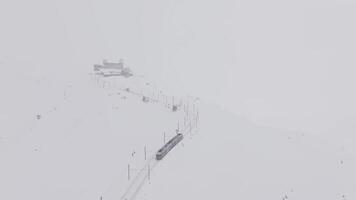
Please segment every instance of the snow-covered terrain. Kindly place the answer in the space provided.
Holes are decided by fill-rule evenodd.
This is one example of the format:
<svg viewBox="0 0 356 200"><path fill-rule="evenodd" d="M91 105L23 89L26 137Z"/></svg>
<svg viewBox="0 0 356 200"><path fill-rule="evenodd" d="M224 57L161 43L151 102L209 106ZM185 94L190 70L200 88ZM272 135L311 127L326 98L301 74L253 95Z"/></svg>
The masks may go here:
<svg viewBox="0 0 356 200"><path fill-rule="evenodd" d="M78 79L64 82L47 79L50 75L41 73L32 76L20 71L13 70L8 76L3 76L3 95L1 107L0 174L0 199L14 200L23 199L35 200L44 199L168 199L240 199L356 199L354 187L356 183L356 161L354 151L347 146L314 135L297 132L289 132L257 125L243 118L191 97L175 97L176 103L181 102L183 106L176 112L171 111L171 97L143 78L135 76L130 78L119 77L105 78L88 73L80 75ZM154 156L157 150L170 138L174 136L178 127L185 135L185 139L161 161L156 161ZM142 101L142 94L152 98L147 102ZM6 83L11 85L16 90L6 90ZM188 121L194 122L190 132ZM199 112L199 120L195 116Z"/></svg>
<svg viewBox="0 0 356 200"><path fill-rule="evenodd" d="M144 163L155 160L154 156L157 150L170 138L175 135L178 127L180 132L191 132L183 127L189 127L188 120L194 123L187 114L189 102L194 102L188 96L185 100L170 96L166 96L163 92L152 87L140 77L132 77L128 79L123 77L106 78L88 73L77 77L81 81L67 82L46 79L47 74L42 77L37 74L32 77L26 77L27 73L13 67L9 75L3 77L3 95L1 107L1 135L0 158L2 163L0 167L1 177L1 199L61 199L65 198L76 199L96 199L101 196L116 199L124 194L131 182L128 178L128 165L131 165L130 176L135 177L139 171L147 167ZM176 112L172 112L172 104L182 104ZM6 83L11 85L15 90L6 90ZM150 97L148 103L142 100L143 95ZM14 79L15 74L19 79Z"/></svg>
<svg viewBox="0 0 356 200"><path fill-rule="evenodd" d="M210 105L205 105L201 107L201 114L198 133L193 139L186 141L185 147L176 151L157 167L157 172L152 179L152 184L146 188L147 199L262 199L346 199L356 199L355 189L356 177L354 170L356 166L356 159L354 151L333 141L311 135L298 132L290 132L261 126Z"/></svg>
<svg viewBox="0 0 356 200"><path fill-rule="evenodd" d="M190 0L171 1L167 0L146 1L102 0L0 0L0 200L63 200L101 200L222 199L316 199L349 200L356 199L356 103L355 82L356 50L356 0L302 0L296 1L266 0L222 0L218 1ZM156 151L178 132L184 133L184 138L161 162L154 159ZM93 73L93 64L110 65L122 61L120 72L100 66ZM172 110L172 103L179 106L176 112Z"/></svg>

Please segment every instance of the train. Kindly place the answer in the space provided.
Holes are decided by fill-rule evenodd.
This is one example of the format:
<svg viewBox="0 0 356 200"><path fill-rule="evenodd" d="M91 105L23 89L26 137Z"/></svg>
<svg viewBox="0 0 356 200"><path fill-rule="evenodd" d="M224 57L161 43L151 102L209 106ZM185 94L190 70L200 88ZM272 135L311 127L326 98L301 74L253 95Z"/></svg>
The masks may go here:
<svg viewBox="0 0 356 200"><path fill-rule="evenodd" d="M170 140L162 147L157 151L156 156L156 160L160 160L164 158L166 154L168 154L169 151L176 146L179 142L183 140L183 134L179 133Z"/></svg>

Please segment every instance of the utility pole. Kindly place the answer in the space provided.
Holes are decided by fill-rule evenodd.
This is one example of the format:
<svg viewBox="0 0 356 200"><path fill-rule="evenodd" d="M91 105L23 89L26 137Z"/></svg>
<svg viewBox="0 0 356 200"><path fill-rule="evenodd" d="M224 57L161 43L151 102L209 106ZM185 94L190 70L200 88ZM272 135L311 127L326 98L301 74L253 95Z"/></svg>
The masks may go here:
<svg viewBox="0 0 356 200"><path fill-rule="evenodd" d="M197 111L197 123L199 119L199 111Z"/></svg>
<svg viewBox="0 0 356 200"><path fill-rule="evenodd" d="M189 101L187 104L186 111L188 117L189 114Z"/></svg>
<svg viewBox="0 0 356 200"><path fill-rule="evenodd" d="M164 139L163 137L164 141L163 139L165 145L166 142L166 138L165 140L166 136L165 132L164 131Z"/></svg>
<svg viewBox="0 0 356 200"><path fill-rule="evenodd" d="M144 159L146 160L147 159L147 155L146 146L144 146Z"/></svg>

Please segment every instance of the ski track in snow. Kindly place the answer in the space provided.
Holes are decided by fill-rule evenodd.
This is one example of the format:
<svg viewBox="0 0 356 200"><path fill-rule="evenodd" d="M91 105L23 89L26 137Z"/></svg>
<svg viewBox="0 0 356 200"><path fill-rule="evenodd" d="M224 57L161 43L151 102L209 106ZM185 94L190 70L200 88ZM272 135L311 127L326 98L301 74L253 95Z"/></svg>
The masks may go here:
<svg viewBox="0 0 356 200"><path fill-rule="evenodd" d="M134 199L139 192L146 180L148 176L148 173L146 173L146 169L147 171L149 166L151 167L151 170L153 170L157 163L157 161L155 158L155 156L151 156L149 160L146 163L140 170L139 172L132 181L122 197L119 199L124 200L129 200Z"/></svg>

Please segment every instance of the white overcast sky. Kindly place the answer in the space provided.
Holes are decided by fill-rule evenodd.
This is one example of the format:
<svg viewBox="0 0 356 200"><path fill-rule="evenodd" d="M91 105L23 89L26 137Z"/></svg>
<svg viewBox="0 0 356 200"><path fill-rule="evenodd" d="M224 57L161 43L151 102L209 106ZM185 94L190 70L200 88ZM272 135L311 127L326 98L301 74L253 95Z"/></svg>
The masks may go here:
<svg viewBox="0 0 356 200"><path fill-rule="evenodd" d="M269 1L261 0L221 0L217 1L197 0L155 0L151 1L133 0L0 0L0 65L5 68L6 63L22 63L18 65L27 72L32 65L57 77L65 76L68 71L84 73L91 69L92 64L100 62L105 58L112 60L123 58L133 69L154 79L163 86L169 85L173 88L179 88L222 106L231 111L245 116L258 123L270 126L317 133L338 134L344 139L352 138L356 130L355 82L356 46L356 2L352 0L303 0L295 1L273 0Z"/></svg>

